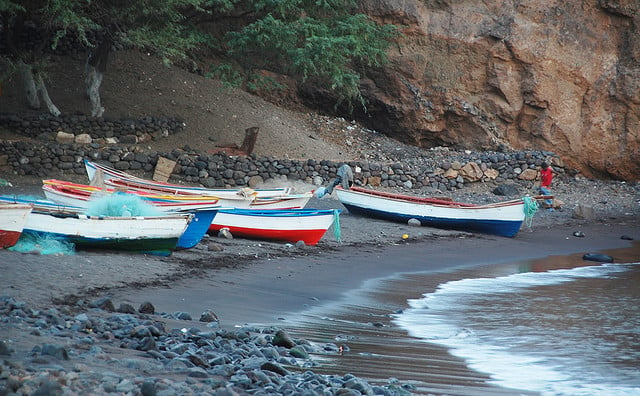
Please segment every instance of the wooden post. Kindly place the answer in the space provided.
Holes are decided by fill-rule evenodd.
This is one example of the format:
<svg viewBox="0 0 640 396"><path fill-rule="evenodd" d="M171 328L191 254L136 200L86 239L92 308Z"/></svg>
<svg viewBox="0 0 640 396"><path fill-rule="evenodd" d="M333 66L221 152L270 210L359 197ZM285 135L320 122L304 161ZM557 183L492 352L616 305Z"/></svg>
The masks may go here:
<svg viewBox="0 0 640 396"><path fill-rule="evenodd" d="M90 181L90 185L104 189L106 187L104 181L104 173L102 169L97 169L95 173L93 178Z"/></svg>
<svg viewBox="0 0 640 396"><path fill-rule="evenodd" d="M259 128L257 127L252 127L245 130L245 137L242 144L239 149L242 152L246 153L247 155L252 153L258 136Z"/></svg>
<svg viewBox="0 0 640 396"><path fill-rule="evenodd" d="M153 180L156 181L167 182L173 171L175 167L176 162L163 157L159 157L158 160L153 177Z"/></svg>

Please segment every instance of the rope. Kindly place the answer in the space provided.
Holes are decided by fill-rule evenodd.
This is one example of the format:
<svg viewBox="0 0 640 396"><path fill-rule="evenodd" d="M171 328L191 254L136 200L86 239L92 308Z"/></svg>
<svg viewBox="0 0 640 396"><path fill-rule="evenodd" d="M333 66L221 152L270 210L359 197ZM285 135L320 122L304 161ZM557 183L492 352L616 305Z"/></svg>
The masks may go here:
<svg viewBox="0 0 640 396"><path fill-rule="evenodd" d="M538 209L538 203L534 198L529 196L523 197L524 204L525 222L530 229L532 225L533 218Z"/></svg>
<svg viewBox="0 0 640 396"><path fill-rule="evenodd" d="M334 209L333 214L333 222L332 227L333 225L334 236L336 240L340 243L342 242L341 238L340 217L339 219L340 214L340 210L336 209Z"/></svg>

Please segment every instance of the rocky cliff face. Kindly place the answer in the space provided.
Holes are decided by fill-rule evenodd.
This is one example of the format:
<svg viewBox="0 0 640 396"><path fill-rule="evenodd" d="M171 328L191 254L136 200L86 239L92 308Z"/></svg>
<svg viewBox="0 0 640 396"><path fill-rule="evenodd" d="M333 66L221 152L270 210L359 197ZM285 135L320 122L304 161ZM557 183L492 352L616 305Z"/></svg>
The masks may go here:
<svg viewBox="0 0 640 396"><path fill-rule="evenodd" d="M632 180L640 180L640 3L636 0L517 0L475 1L471 0L366 0L360 4L363 11L381 21L404 26L402 42L392 51L390 64L383 70L369 71L363 82L364 95L369 102L368 113L354 115L370 127L408 143L423 147L444 145L472 149L496 149L501 147L550 150L561 156L568 165L579 169L587 175Z"/></svg>

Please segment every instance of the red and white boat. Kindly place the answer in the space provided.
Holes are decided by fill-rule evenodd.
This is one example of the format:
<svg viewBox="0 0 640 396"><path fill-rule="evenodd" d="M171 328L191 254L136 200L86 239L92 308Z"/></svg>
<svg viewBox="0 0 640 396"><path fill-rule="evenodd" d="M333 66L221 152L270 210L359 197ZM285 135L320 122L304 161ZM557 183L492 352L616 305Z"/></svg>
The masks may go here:
<svg viewBox="0 0 640 396"><path fill-rule="evenodd" d="M15 245L17 242L22 232L28 217L32 210L32 205L12 203L0 203L0 248L7 248Z"/></svg>
<svg viewBox="0 0 640 396"><path fill-rule="evenodd" d="M296 209L286 210L220 209L212 222L208 232L217 232L224 228L228 229L232 235L252 239L284 241L294 243L301 241L308 245L316 245L332 225L339 236L339 210Z"/></svg>

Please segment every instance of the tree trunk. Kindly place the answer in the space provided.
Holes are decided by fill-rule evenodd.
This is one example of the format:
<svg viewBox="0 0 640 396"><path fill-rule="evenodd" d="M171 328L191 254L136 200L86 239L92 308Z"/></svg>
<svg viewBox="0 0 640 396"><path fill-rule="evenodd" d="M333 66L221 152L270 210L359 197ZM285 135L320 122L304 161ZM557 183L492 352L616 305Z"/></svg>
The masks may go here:
<svg viewBox="0 0 640 396"><path fill-rule="evenodd" d="M96 49L89 55L85 67L86 79L85 77L86 89L86 93L91 103L91 115L94 117L102 117L105 109L101 104L99 89L103 79L103 74L106 70L109 54L111 50L112 42L111 35L107 32L100 42Z"/></svg>
<svg viewBox="0 0 640 396"><path fill-rule="evenodd" d="M20 70L23 77L24 87L26 99L30 108L35 109L40 109L40 102L37 93L37 89L34 76L32 70L30 66L21 61L19 65Z"/></svg>
<svg viewBox="0 0 640 396"><path fill-rule="evenodd" d="M86 92L89 99L91 103L91 115L94 117L102 117L105 110L105 108L101 106L101 103L99 89L103 78L103 74L94 67L87 63L85 70L86 72L86 76L85 80L86 86Z"/></svg>
<svg viewBox="0 0 640 396"><path fill-rule="evenodd" d="M61 114L60 110L57 108L50 98L43 79L41 74L37 72L36 77L36 86L39 93L46 105L48 109L49 113L57 117Z"/></svg>
<svg viewBox="0 0 640 396"><path fill-rule="evenodd" d="M60 111L55 105L50 98L43 79L41 73L35 72L31 66L21 61L19 65L24 81L25 94L30 108L35 109L40 109L40 97L44 101L50 114L51 114L57 117L62 113Z"/></svg>

